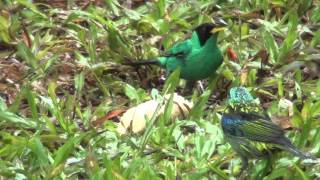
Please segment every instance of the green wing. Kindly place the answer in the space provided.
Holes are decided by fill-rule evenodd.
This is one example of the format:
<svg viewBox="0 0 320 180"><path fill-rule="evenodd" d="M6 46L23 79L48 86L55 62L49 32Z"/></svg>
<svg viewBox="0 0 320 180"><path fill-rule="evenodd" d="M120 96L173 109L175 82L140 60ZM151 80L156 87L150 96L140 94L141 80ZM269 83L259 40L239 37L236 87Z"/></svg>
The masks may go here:
<svg viewBox="0 0 320 180"><path fill-rule="evenodd" d="M278 126L271 121L258 114L254 113L235 112L235 113L224 114L222 120L222 125L224 132L233 136L247 138L248 140L269 143L281 144L285 138L283 130Z"/></svg>
<svg viewBox="0 0 320 180"><path fill-rule="evenodd" d="M241 131L244 137L254 141L257 141L269 143L278 143L282 144L281 141L282 141L284 137L284 133L282 129L268 120L262 119L257 119L255 120L251 120L246 122L239 126L239 131Z"/></svg>
<svg viewBox="0 0 320 180"><path fill-rule="evenodd" d="M224 121L222 125L225 134L233 148L241 155L247 157L259 158L278 150L286 140L285 139L284 134L281 128L274 124L270 121L265 119L261 116L256 114L240 113L236 113L234 114L230 114L224 115Z"/></svg>
<svg viewBox="0 0 320 180"><path fill-rule="evenodd" d="M236 152L242 156L250 158L260 158L265 157L265 156L277 151L280 150L278 147L273 144L266 143L254 141L252 141L248 139L243 137L231 136L227 136L227 140L231 145Z"/></svg>
<svg viewBox="0 0 320 180"><path fill-rule="evenodd" d="M183 58L191 52L193 48L201 48L200 43L196 32L193 32L192 36L191 38L186 40L182 42L177 43L171 48L162 56L166 57L179 57Z"/></svg>
<svg viewBox="0 0 320 180"><path fill-rule="evenodd" d="M270 121L259 115L247 113L241 113L231 113L223 115L222 122L222 127L224 132L230 143L236 151L240 154L244 156L258 157L263 155L267 153L269 154L275 150L278 151L279 149L286 150L299 157L303 159L314 158L312 155L306 154L302 152L294 146L288 138L284 135L284 131L278 126Z"/></svg>
<svg viewBox="0 0 320 180"><path fill-rule="evenodd" d="M190 39L179 43L177 43L171 48L162 56L166 57L175 57L179 58L179 57L183 58L192 51L192 44Z"/></svg>

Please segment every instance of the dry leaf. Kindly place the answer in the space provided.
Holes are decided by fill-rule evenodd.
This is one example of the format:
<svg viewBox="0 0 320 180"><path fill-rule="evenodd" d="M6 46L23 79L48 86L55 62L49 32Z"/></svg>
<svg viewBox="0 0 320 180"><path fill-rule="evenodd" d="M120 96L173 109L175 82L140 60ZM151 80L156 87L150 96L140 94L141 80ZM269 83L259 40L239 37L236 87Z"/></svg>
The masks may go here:
<svg viewBox="0 0 320 180"><path fill-rule="evenodd" d="M247 68L243 68L242 70L241 68L240 75L240 84L242 85L246 85L247 81L248 73L248 69Z"/></svg>
<svg viewBox="0 0 320 180"><path fill-rule="evenodd" d="M124 112L125 112L125 109L117 109L113 110L108 113L104 116L92 122L94 123L91 123L95 126L100 126L105 122L120 115Z"/></svg>
<svg viewBox="0 0 320 180"><path fill-rule="evenodd" d="M233 61L237 61L238 57L236 53L232 48L228 47L226 52L227 52L228 57Z"/></svg>
<svg viewBox="0 0 320 180"><path fill-rule="evenodd" d="M23 41L29 49L30 48L32 47L32 42L27 30L24 24L22 24L22 31L23 29L22 37Z"/></svg>
<svg viewBox="0 0 320 180"><path fill-rule="evenodd" d="M159 104L159 102L155 100L151 100L146 102L145 102L133 107L126 111L120 119L117 130L120 135L125 134L129 131L135 133L136 133L140 132L144 130L146 126L146 120L151 119L156 110L156 109ZM186 100L181 96L175 93L173 97L173 106L171 114L171 119L173 120L177 118L184 118L189 112L193 105L192 103ZM165 103L161 106L160 110L157 115L158 116L162 113L164 112L165 106L170 98L170 95L167 95L163 98L165 98Z"/></svg>
<svg viewBox="0 0 320 180"><path fill-rule="evenodd" d="M279 102L278 107L279 109L283 109L288 110L288 116L293 116L294 112L293 111L293 104L290 100L283 98L281 98Z"/></svg>
<svg viewBox="0 0 320 180"><path fill-rule="evenodd" d="M292 124L290 120L290 117L286 116L282 117L276 116L272 116L271 118L272 122L276 124L281 127L281 128L286 130L288 129L292 129L293 125L292 127Z"/></svg>

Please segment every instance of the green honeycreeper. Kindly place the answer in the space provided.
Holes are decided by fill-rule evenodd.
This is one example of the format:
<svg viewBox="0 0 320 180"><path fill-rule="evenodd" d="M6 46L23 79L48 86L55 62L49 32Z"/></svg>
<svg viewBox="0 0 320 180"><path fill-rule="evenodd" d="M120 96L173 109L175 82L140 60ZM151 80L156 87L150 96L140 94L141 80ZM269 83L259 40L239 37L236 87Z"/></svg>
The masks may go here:
<svg viewBox="0 0 320 180"><path fill-rule="evenodd" d="M223 62L223 57L219 48L217 44L218 32L224 29L222 26L226 26L226 23L222 20L215 20L215 23L206 23L202 24L195 28L194 32L192 34L191 38L184 41L176 44L163 55L153 60L142 60L138 62L124 63L130 65L143 65L154 64L159 66L165 69L168 75L179 67L181 68L181 78L188 80L193 81L201 80L207 78L213 74Z"/></svg>
<svg viewBox="0 0 320 180"><path fill-rule="evenodd" d="M257 105L254 101L254 99L246 88L242 87L235 87L230 90L228 102L229 108L229 112L223 114L221 124L225 138L236 152L241 156L242 164L241 170L239 174L241 175L243 171L247 169L248 165L248 160L252 158L265 158L280 150L285 150L302 159L314 159L313 156L302 152L294 146L291 142L285 135L284 131L267 117L256 112L252 108Z"/></svg>

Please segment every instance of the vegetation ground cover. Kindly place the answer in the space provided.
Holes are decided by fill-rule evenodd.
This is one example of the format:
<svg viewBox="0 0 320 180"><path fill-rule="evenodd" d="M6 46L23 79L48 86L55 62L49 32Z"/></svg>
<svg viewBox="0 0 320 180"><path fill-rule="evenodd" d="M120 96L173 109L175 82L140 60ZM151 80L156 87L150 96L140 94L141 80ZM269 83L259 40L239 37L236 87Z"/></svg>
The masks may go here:
<svg viewBox="0 0 320 180"><path fill-rule="evenodd" d="M228 89L234 86L247 86L260 101L261 105L281 127L287 130L287 135L293 143L303 151L310 152L319 158L320 150L320 83L319 79L320 67L320 8L318 0L233 0L167 1L163 0L151 1L129 0L125 1L107 0L83 1L5 0L0 3L0 177L22 179L180 179L224 179L235 178L241 167L241 160L224 140L220 125L220 118L225 109ZM160 95L171 92L180 92L182 86L175 73L164 82L161 77L164 73L157 68L148 67L137 69L121 64L129 59L137 60L155 57L169 48L176 42L189 36L193 28L218 16L223 18L229 24L226 32L219 34L219 45L224 55L224 63L219 69L213 84L205 83L207 90L201 94L195 91L190 98L195 104L188 117L168 123L168 113L164 113L158 120L148 124L144 133L121 136L117 133L115 124L124 110ZM249 170L249 179L320 179L319 164L303 162L284 151L273 157L273 171L265 169L268 160L252 161Z"/></svg>

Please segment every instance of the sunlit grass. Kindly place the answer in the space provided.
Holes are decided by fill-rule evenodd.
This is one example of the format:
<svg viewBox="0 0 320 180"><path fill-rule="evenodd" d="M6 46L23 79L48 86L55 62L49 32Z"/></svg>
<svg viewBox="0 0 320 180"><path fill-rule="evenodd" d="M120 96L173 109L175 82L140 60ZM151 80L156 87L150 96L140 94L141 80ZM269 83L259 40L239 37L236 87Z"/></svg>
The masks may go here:
<svg viewBox="0 0 320 180"><path fill-rule="evenodd" d="M185 1L179 2L159 0L140 4L134 0L131 8L123 2L106 1L100 5L94 3L79 7L69 2L70 9L60 9L50 5L23 0L6 0L0 4L0 178L37 179L47 178L68 179L180 179L234 179L240 170L241 162L238 156L224 140L220 126L220 117L225 108L226 91L232 86L244 85L250 88L256 97L260 98L261 104L271 116L290 117L291 127L287 134L294 144L303 151L319 156L320 150L320 123L319 118L320 108L319 53L320 55L319 3L311 0L305 0L298 3L294 1L270 1L265 0L245 1ZM173 43L188 36L192 28L201 23L211 21L212 16L222 16L228 23L228 31L220 34L219 44L224 53L230 47L238 56L234 59L225 53L224 63L210 82L206 91L200 95L195 93L191 98L195 105L188 118L166 123L171 109L170 102L160 119L152 118L143 133L121 136L116 132L115 121L109 120L94 126L94 121L105 116L108 112L133 106L152 98L151 89L155 88L160 95L178 90L178 74L173 73L163 86L159 79L160 73L157 68L147 68L139 70L121 65L126 59L143 59L154 57L171 47ZM248 173L249 179L320 179L319 164L303 162L287 153L280 153L272 159L272 170L266 168L267 160L251 161ZM293 103L291 107L283 102ZM259 52L268 52L265 56ZM188 130L189 125L193 131Z"/></svg>

